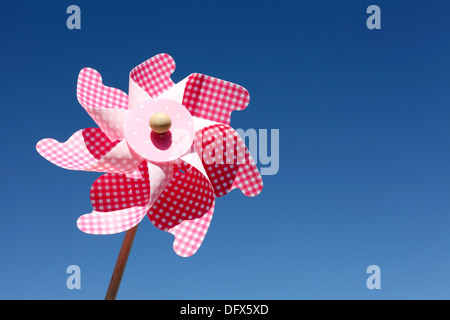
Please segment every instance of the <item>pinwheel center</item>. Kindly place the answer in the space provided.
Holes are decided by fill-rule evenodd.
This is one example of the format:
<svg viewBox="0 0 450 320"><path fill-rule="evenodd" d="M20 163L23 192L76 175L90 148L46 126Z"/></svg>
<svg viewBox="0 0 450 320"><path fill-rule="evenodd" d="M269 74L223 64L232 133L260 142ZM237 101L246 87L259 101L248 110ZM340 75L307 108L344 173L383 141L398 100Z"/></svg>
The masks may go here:
<svg viewBox="0 0 450 320"><path fill-rule="evenodd" d="M129 112L126 118L123 129L125 138L129 147L140 156L148 161L163 162L175 160L184 155L192 146L195 136L194 120L190 112L182 105L170 99L159 98L153 99L145 100L134 106Z"/></svg>
<svg viewBox="0 0 450 320"><path fill-rule="evenodd" d="M170 130L172 124L171 119L166 113L160 112L156 112L150 117L149 124L150 128L156 133L161 134L165 133Z"/></svg>

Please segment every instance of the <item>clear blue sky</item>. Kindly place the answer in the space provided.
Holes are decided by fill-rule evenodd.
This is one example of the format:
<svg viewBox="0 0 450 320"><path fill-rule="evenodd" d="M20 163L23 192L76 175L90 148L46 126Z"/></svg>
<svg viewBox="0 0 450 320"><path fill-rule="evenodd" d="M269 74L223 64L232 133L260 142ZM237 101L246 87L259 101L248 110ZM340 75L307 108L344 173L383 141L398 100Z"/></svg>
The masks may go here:
<svg viewBox="0 0 450 320"><path fill-rule="evenodd" d="M249 90L252 101L245 111L232 114L233 128L280 129L280 169L277 175L264 177L264 190L257 198L247 198L237 190L218 200L212 224L201 249L191 258L181 258L172 251L172 236L155 228L147 218L140 224L118 297L122 299L339 299L450 298L450 34L449 1L350 0L344 1L77 1L3 1L0 7L1 66L2 146L0 299L103 299L124 234L101 236L86 235L75 227L78 216L90 212L89 187L100 174L63 170L42 159L35 150L36 141L50 136L64 142L77 129L96 126L76 100L77 73L86 66L98 69L107 85L128 91L128 72L136 65L161 51L172 55L178 65L172 79L176 82L195 71L241 84ZM66 8L73 3L81 7L82 30L66 29ZM381 7L382 30L366 29L366 8L373 3ZM366 289L366 267L373 264L381 266L381 291ZM66 289L66 267L75 263L81 267L81 290Z"/></svg>

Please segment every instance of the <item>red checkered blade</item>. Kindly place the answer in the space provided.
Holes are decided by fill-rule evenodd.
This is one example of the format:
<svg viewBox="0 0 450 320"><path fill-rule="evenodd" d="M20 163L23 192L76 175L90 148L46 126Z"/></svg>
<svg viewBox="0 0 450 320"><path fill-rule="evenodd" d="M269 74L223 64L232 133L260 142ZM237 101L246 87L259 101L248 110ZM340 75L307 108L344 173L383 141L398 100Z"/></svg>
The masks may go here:
<svg viewBox="0 0 450 320"><path fill-rule="evenodd" d="M93 184L91 188L90 195L91 200L94 210L101 212L115 211L136 206L145 206L149 201L150 188L147 164L144 160L135 171L139 171L139 175L133 173L133 175L117 174L106 174L98 178ZM133 178L130 176L140 176L140 178Z"/></svg>
<svg viewBox="0 0 450 320"><path fill-rule="evenodd" d="M201 118L218 122L229 125L230 123L231 112L234 110L244 110L250 101L249 94L246 89L236 84L201 74L195 73L190 75L185 88L182 104L190 111L192 115Z"/></svg>
<svg viewBox="0 0 450 320"><path fill-rule="evenodd" d="M194 141L195 148L200 158L214 190L216 197L220 197L225 195L235 188L239 188L247 196L256 196L262 191L263 183L259 172L245 144L235 130L227 125L217 124L205 128L196 132L196 137Z"/></svg>

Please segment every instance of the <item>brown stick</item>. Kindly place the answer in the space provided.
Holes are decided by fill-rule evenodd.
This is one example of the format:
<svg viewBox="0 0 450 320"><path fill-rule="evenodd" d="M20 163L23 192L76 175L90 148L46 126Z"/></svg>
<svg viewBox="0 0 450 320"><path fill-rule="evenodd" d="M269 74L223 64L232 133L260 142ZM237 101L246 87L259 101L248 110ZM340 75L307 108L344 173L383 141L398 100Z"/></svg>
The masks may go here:
<svg viewBox="0 0 450 320"><path fill-rule="evenodd" d="M105 298L105 300L115 300L118 292L121 281L126 265L127 261L134 239L137 230L138 224L136 226L128 230L125 235L115 266L110 282Z"/></svg>

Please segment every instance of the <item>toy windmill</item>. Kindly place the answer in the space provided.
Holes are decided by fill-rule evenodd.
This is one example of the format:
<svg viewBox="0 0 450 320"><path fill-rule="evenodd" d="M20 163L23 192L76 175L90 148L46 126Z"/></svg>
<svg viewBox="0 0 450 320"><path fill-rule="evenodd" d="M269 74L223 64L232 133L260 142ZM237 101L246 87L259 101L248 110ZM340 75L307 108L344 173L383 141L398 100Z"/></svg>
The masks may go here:
<svg viewBox="0 0 450 320"><path fill-rule="evenodd" d="M99 73L91 68L83 68L78 76L77 99L99 127L78 130L64 144L52 139L42 139L36 146L37 150L45 159L65 169L104 172L93 184L90 193L93 211L80 217L77 222L78 228L85 233L102 235L126 232L105 299L115 299L139 222L147 215L155 227L175 235L173 247L177 254L184 257L192 256L201 245L211 221L216 197L222 197L237 187L247 196L256 196L262 191L262 179L244 143L235 130L229 127L232 110L242 110L249 104L249 94L242 86L197 73L192 74L176 84L169 78L175 69L175 62L168 54L159 54L137 66L129 74L129 96L118 89L105 86Z"/></svg>

